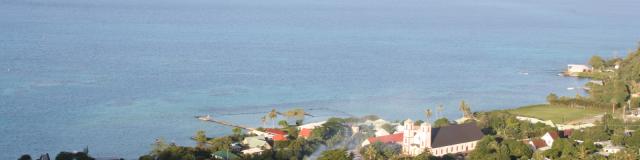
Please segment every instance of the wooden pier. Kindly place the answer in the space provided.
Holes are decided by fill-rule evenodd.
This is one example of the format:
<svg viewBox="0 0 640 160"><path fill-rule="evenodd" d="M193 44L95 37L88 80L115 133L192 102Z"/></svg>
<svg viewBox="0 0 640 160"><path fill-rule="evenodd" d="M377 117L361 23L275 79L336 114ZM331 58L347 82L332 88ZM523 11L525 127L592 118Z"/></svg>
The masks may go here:
<svg viewBox="0 0 640 160"><path fill-rule="evenodd" d="M236 124L235 124L228 122L220 120L216 120L207 115L208 116L195 116L197 119L205 122L209 122L218 124L227 126L241 128L247 130L257 130L254 128L248 127Z"/></svg>

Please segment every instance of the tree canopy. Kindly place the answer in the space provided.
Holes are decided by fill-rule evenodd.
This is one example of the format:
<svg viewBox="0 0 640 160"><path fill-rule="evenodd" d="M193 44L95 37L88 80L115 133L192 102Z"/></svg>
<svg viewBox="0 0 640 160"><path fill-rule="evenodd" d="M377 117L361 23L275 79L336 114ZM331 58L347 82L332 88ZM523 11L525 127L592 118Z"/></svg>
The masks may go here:
<svg viewBox="0 0 640 160"><path fill-rule="evenodd" d="M441 118L439 119L438 119L435 121L433 126L436 127L436 128L450 125L450 121L446 118Z"/></svg>
<svg viewBox="0 0 640 160"><path fill-rule="evenodd" d="M318 159L319 160L352 160L354 156L345 149L331 149L333 150L329 150L323 151Z"/></svg>

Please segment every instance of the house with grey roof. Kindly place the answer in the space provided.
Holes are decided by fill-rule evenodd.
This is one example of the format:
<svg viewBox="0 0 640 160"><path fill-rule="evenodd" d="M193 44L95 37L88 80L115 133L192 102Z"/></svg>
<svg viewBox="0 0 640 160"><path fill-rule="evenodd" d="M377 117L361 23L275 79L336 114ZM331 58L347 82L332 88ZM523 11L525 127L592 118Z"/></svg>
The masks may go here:
<svg viewBox="0 0 640 160"><path fill-rule="evenodd" d="M463 124L446 126L438 128L432 128L428 121L419 125L415 125L413 121L409 119L404 122L403 138L402 145L402 153L406 155L415 156L420 154L427 149L435 156L441 156L446 154L461 153L469 152L475 149L477 142L484 136L480 129L474 124Z"/></svg>
<svg viewBox="0 0 640 160"><path fill-rule="evenodd" d="M271 148L270 144L266 141L266 137L262 136L255 136L251 137L246 137L243 141L242 143L246 145L250 148L256 148L267 149L271 149Z"/></svg>

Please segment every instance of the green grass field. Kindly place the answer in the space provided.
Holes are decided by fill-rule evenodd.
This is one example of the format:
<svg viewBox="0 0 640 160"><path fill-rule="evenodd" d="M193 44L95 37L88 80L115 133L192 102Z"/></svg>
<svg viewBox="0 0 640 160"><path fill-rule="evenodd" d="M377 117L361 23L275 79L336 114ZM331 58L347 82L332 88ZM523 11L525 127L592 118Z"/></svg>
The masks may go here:
<svg viewBox="0 0 640 160"><path fill-rule="evenodd" d="M575 120L592 117L596 115L604 113L602 110L590 109L572 108L564 106L556 106L545 104L536 105L526 106L514 109L506 110L510 113L517 115L537 118L545 120L550 120L556 123L563 123Z"/></svg>

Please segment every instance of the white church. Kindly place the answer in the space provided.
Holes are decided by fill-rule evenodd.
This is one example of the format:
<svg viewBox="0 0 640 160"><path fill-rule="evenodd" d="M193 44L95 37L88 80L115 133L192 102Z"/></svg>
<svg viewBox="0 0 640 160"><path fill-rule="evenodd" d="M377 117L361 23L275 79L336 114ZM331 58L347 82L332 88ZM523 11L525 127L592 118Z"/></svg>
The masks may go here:
<svg viewBox="0 0 640 160"><path fill-rule="evenodd" d="M477 142L483 137L483 133L474 123L446 126L438 128L433 128L427 121L419 125L415 125L413 120L408 119L404 123L403 128L402 153L406 155L416 156L427 150L428 148L433 156L440 156L451 153L469 152L475 148Z"/></svg>

